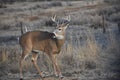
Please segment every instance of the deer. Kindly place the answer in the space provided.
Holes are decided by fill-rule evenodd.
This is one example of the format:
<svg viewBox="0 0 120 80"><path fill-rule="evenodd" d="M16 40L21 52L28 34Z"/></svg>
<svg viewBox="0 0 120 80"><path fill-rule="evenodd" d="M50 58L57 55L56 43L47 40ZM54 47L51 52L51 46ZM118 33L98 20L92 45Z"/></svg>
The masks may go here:
<svg viewBox="0 0 120 80"><path fill-rule="evenodd" d="M22 75L23 69L23 62L30 53L32 54L32 62L34 66L38 72L41 78L44 80L45 76L40 69L37 63L37 60L39 51L41 51L45 53L49 58L52 62L55 76L59 77L60 78L64 78L57 63L56 56L56 55L60 53L62 47L65 42L65 36L67 35L65 35L67 27L69 26L70 20L70 16L66 16L68 17L63 19L65 19L61 24L60 22L56 20L56 16L55 14L52 18L51 16L52 21L56 24L55 30L52 31L54 32L43 31L37 30L39 31L35 30L37 31L30 31L25 33L20 36L19 41L20 47L21 45L22 52L20 60L20 80L23 80L23 73Z"/></svg>

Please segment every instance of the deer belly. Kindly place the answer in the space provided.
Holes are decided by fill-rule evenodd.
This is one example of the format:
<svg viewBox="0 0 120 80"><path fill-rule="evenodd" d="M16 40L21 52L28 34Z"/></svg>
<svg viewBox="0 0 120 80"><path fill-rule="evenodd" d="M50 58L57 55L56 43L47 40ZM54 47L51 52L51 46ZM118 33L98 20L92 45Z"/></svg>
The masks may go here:
<svg viewBox="0 0 120 80"><path fill-rule="evenodd" d="M34 44L33 46L33 50L42 51L44 52L45 48L45 45L43 44Z"/></svg>

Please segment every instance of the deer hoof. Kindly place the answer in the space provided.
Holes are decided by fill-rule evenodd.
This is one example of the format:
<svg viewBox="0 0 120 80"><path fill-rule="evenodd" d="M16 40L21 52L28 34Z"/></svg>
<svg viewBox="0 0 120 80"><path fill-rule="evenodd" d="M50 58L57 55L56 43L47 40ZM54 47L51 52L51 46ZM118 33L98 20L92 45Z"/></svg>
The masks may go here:
<svg viewBox="0 0 120 80"><path fill-rule="evenodd" d="M44 76L41 77L44 78L45 78L45 74Z"/></svg>
<svg viewBox="0 0 120 80"><path fill-rule="evenodd" d="M61 75L60 74L59 78L62 79L65 77Z"/></svg>
<svg viewBox="0 0 120 80"><path fill-rule="evenodd" d="M44 78L45 78L46 75L44 74L43 73L41 77Z"/></svg>

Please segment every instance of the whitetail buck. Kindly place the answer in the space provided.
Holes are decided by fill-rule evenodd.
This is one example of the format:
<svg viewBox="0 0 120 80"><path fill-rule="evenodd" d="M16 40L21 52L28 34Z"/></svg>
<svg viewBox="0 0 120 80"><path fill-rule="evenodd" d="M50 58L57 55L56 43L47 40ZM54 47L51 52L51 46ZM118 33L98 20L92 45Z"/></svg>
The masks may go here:
<svg viewBox="0 0 120 80"><path fill-rule="evenodd" d="M66 18L67 19L63 22L65 23L60 24L60 23L56 21L56 16L55 16L51 18L56 24L57 22L57 26L55 30L51 33L52 32L42 31L33 31L27 32L20 37L20 41L19 42L22 48L22 55L20 61L20 80L24 79L23 78L22 72L23 70L23 60L30 54L28 53L32 53L32 61L35 67L39 73L39 74L42 78L42 80L44 76L45 77L39 68L37 64L37 59L39 50L40 51L42 51L48 55L52 62L54 67L55 75L61 78L63 78L62 74L61 73L60 69L57 64L57 62L55 56L57 53L58 55L60 51L63 44L64 44L65 38L65 33L66 29L69 24L70 20L70 16Z"/></svg>

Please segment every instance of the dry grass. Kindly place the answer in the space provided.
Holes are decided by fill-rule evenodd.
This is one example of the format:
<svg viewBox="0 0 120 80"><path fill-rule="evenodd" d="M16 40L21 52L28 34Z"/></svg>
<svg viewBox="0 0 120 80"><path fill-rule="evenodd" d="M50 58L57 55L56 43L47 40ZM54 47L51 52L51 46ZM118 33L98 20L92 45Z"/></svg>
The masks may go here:
<svg viewBox="0 0 120 80"><path fill-rule="evenodd" d="M74 69L74 68L77 69L88 69L86 68L91 69L93 68L94 69L96 68L97 60L98 52L99 48L96 43L94 37L93 38L92 34L88 33L86 33L87 37L86 44L85 44L81 46L80 45L80 41L78 36L76 36L77 38L77 42L79 46L77 47L73 46L72 44L73 44L72 42L68 44L67 45L62 52L65 52L63 53L62 54L61 59L63 63L63 65L66 65L66 67L69 66Z"/></svg>
<svg viewBox="0 0 120 80"><path fill-rule="evenodd" d="M76 11L82 9L91 9L100 8L106 5L102 4L93 4L91 5L87 5L80 7L68 7L63 10L70 12L68 11Z"/></svg>

